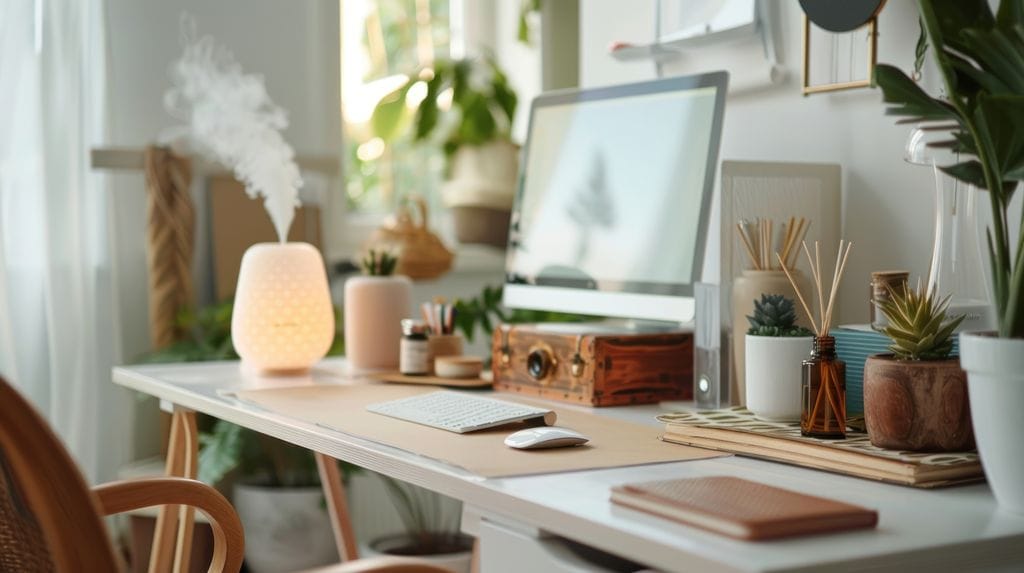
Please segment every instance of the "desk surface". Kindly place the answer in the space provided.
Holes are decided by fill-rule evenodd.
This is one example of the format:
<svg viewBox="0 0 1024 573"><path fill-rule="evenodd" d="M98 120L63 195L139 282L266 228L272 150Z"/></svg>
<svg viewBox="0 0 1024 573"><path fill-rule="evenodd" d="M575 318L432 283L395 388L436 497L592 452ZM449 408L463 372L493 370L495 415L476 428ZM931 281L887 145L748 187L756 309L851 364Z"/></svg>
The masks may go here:
<svg viewBox="0 0 1024 573"><path fill-rule="evenodd" d="M786 570L815 569L848 570L916 566L950 570L987 567L1010 570L1024 567L1024 517L1000 511L988 487L982 484L935 490L919 490L740 457L725 458L511 478L482 479L460 469L411 453L256 408L229 397L230 391L290 386L369 383L347 378L342 360L326 360L306 376L273 378L242 372L236 362L155 365L114 368L114 382L197 412L205 413L456 498L474 507L664 570ZM616 506L608 501L610 488L622 483L710 475L730 475L878 509L880 519L878 529L756 544L736 541ZM687 408L688 403L664 403L660 405L593 409L594 413L655 425L657 413Z"/></svg>

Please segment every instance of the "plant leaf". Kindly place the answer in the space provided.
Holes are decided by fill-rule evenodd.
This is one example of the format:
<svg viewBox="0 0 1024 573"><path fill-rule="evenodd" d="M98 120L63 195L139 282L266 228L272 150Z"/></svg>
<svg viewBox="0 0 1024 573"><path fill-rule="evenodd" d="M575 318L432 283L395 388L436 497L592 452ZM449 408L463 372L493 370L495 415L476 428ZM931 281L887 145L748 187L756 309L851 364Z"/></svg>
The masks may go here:
<svg viewBox="0 0 1024 573"><path fill-rule="evenodd" d="M980 189L985 189L986 186L982 167L981 163L976 160L971 160L949 166L939 167L940 170L957 179L975 186Z"/></svg>
<svg viewBox="0 0 1024 573"><path fill-rule="evenodd" d="M408 91L413 82L408 82L387 96L374 108L371 118L371 126L373 133L387 143L392 142L399 133L402 121L406 116L406 107L405 102Z"/></svg>
<svg viewBox="0 0 1024 573"><path fill-rule="evenodd" d="M959 122L959 116L945 103L930 96L900 70L893 66L885 64L878 64L875 69L875 80L883 93L883 102L895 104L886 109L886 113L891 115L910 116L926 120L944 120L953 119Z"/></svg>
<svg viewBox="0 0 1024 573"><path fill-rule="evenodd" d="M219 419L215 424L212 433L200 435L200 448L198 464L198 480L211 485L215 485L229 472L240 465L242 453L242 427Z"/></svg>

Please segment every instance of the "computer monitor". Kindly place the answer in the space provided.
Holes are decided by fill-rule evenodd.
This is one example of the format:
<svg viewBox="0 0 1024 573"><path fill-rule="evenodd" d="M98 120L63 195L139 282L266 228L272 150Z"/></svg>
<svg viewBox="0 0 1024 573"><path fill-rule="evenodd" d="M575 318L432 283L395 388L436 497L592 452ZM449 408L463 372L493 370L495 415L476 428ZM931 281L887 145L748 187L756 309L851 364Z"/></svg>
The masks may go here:
<svg viewBox="0 0 1024 573"><path fill-rule="evenodd" d="M519 174L519 183L512 214L506 264L504 303L507 307L558 311L657 321L690 322L694 315L694 285L701 277L728 76L726 71L618 86L547 93L534 99Z"/></svg>

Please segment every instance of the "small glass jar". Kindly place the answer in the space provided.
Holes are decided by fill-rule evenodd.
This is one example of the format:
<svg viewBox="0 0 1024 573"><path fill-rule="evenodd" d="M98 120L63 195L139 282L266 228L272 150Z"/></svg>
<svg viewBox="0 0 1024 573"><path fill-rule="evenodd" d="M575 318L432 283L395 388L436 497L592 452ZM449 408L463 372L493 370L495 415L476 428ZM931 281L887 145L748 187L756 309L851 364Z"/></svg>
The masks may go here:
<svg viewBox="0 0 1024 573"><path fill-rule="evenodd" d="M846 438L845 410L846 406L845 373L846 366L844 361L838 359L835 352L835 339L831 336L814 337L813 347L810 357L802 362L802 389L801 434L809 437L835 439Z"/></svg>
<svg viewBox="0 0 1024 573"><path fill-rule="evenodd" d="M909 272L905 271L879 271L871 273L869 313L871 326L876 330L880 330L888 326L888 321L877 303L890 300L890 290L900 293L908 284Z"/></svg>
<svg viewBox="0 0 1024 573"><path fill-rule="evenodd" d="M401 324L403 336L400 343L400 373L407 375L428 375L431 369L429 340L428 339L428 327L424 321L413 319L402 319Z"/></svg>

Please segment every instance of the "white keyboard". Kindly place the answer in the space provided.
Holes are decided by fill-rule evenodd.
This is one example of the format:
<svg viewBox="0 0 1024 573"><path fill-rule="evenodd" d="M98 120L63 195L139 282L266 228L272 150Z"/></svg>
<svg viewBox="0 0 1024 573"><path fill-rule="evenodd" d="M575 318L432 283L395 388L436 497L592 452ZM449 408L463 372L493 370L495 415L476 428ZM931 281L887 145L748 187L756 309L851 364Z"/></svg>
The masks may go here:
<svg viewBox="0 0 1024 573"><path fill-rule="evenodd" d="M459 392L447 391L438 391L397 400L368 405L366 410L384 415L436 428L458 433L465 433L536 418L543 418L545 425L554 425L557 416L553 411L490 398L481 397Z"/></svg>

